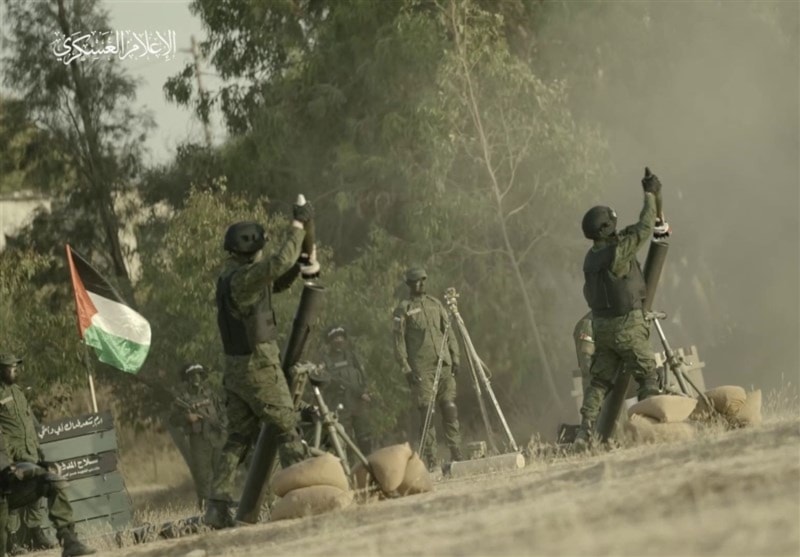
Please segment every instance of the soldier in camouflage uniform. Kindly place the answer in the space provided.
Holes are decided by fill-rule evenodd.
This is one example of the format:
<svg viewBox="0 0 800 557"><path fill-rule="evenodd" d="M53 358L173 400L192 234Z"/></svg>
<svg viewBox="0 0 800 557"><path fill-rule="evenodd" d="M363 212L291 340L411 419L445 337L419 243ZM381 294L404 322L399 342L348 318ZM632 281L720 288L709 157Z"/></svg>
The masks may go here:
<svg viewBox="0 0 800 557"><path fill-rule="evenodd" d="M425 294L426 271L421 268L411 268L406 271L405 280L410 292L409 298L400 302L393 313L393 323L395 356L410 387L423 423L430 401L435 398L442 416L445 438L453 460L462 460L460 429L456 404L456 377L459 366L459 348L454 332L449 326L449 317L445 308L436 298ZM429 468L433 468L437 462L435 428L431 423L420 451ZM443 361L437 393L433 392L434 378L440 356ZM440 354L445 329L448 333L444 352Z"/></svg>
<svg viewBox="0 0 800 557"><path fill-rule="evenodd" d="M205 500L211 497L211 484L214 466L219 460L221 448L225 441L225 429L221 417L221 401L210 383L207 370L201 364L189 364L180 370L181 388L173 404L170 420L173 425L182 429L188 439L190 459L188 463L193 478L200 508L204 508Z"/></svg>
<svg viewBox="0 0 800 557"><path fill-rule="evenodd" d="M573 332L573 337L575 345L577 359L582 381L582 387L584 391L588 387L591 377L590 372L592 356L595 351L595 343L593 337L593 332L591 314L591 310L581 318L577 323Z"/></svg>
<svg viewBox="0 0 800 557"><path fill-rule="evenodd" d="M339 325L328 330L326 337L326 349L322 359L325 376L325 381L322 393L329 408L336 408L340 403L344 408L338 412L338 420L352 437L362 452L368 453L370 448L370 437L366 414L366 406L371 400L368 390L366 376L363 367L349 342L345 329Z"/></svg>
<svg viewBox="0 0 800 557"><path fill-rule="evenodd" d="M281 368L275 317L272 305L272 295L289 287L302 270L299 261L306 223L310 222L313 214L310 204L294 206L292 222L286 238L278 250L272 255L261 254L265 241L265 229L255 222L240 222L229 227L225 234L224 249L231 254L218 280L216 294L218 323L225 356L224 386L225 390L228 434L212 484L212 494L206 509L205 523L214 528L232 527L234 523L232 512L234 482L237 467L245 458L249 448L257 439L263 422L276 431L281 464L286 467L305 458L308 452L297 430L297 418L287 382Z"/></svg>
<svg viewBox="0 0 800 557"><path fill-rule="evenodd" d="M16 384L18 372L22 359L10 354L1 354L0 359L0 432L2 439L0 454L0 486L5 495L5 508L0 509L3 521L2 528L4 534L7 527L8 512L17 509L26 509L36 504L42 497L46 497L48 502L49 518L57 532L57 536L63 546L62 557L92 554L96 552L84 545L78 538L74 529L72 508L65 492L66 482L47 470L54 470L56 466L45 461L40 447L33 414L23 390ZM4 543L0 551L5 551Z"/></svg>
<svg viewBox="0 0 800 557"><path fill-rule="evenodd" d="M585 391L581 410L582 422L576 437L576 448L585 448L591 435L604 398L613 385L619 368L624 365L637 382L639 400L658 394L659 390L654 354L649 341L650 330L642 309L646 291L644 276L635 255L649 240L656 223L656 195L660 194L661 184L657 177L647 172L642 182L644 190L644 205L638 222L619 232L616 231L616 214L608 207L597 206L589 210L583 218L582 227L585 236L595 242L585 257L583 269L585 277L584 295L591 309L595 346L591 369L591 380Z"/></svg>

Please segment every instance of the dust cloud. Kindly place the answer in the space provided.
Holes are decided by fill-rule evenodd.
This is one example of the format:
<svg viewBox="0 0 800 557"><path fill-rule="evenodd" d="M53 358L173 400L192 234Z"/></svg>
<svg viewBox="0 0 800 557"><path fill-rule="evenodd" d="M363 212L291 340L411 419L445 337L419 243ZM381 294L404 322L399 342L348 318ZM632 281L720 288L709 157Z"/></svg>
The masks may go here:
<svg viewBox="0 0 800 557"><path fill-rule="evenodd" d="M616 208L622 226L636 220L641 204L639 180L647 164L664 182L665 213L674 230L666 269L655 304L670 315L664 329L674 347L696 344L706 367L706 381L712 385L735 383L770 389L798 381L800 233L798 226L800 175L798 160L800 156L798 2L645 2L604 4L577 11L567 2L562 15L548 20L539 34L545 70L555 77L566 72L574 111L582 120L596 123L607 133L615 175L611 183L602 185L585 206L603 203ZM569 215L577 223L582 215Z"/></svg>

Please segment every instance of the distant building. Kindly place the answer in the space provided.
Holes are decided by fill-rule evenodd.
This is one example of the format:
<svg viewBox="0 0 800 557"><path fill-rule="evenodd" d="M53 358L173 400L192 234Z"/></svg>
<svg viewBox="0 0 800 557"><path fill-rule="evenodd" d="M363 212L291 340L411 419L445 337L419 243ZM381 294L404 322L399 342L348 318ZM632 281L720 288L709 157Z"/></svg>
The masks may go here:
<svg viewBox="0 0 800 557"><path fill-rule="evenodd" d="M50 198L42 195L24 191L0 195L0 251L6 248L6 236L12 236L19 232L21 228L30 223L34 216L36 209L43 207L49 211L51 206L51 202Z"/></svg>

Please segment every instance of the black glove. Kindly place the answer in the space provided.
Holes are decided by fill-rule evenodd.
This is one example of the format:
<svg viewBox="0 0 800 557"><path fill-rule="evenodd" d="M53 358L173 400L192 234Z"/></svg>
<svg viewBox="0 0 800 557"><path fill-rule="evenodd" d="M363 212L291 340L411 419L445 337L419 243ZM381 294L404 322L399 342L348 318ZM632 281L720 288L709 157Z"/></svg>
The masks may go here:
<svg viewBox="0 0 800 557"><path fill-rule="evenodd" d="M409 387L413 387L421 383L421 379L419 375L412 371L404 374Z"/></svg>
<svg viewBox="0 0 800 557"><path fill-rule="evenodd" d="M452 362L451 368L452 376L455 377L456 377L459 371L459 364L454 362L453 364Z"/></svg>
<svg viewBox="0 0 800 557"><path fill-rule="evenodd" d="M645 192L650 193L657 195L660 193L662 185L660 181L657 176L650 171L649 167L645 167L645 174L641 181L643 188Z"/></svg>
<svg viewBox="0 0 800 557"><path fill-rule="evenodd" d="M300 416L302 422L313 423L318 412L316 407L304 402L301 402L299 410Z"/></svg>
<svg viewBox="0 0 800 557"><path fill-rule="evenodd" d="M314 211L312 206L309 201L302 205L293 204L293 219L302 223L306 224L313 220L314 215Z"/></svg>
<svg viewBox="0 0 800 557"><path fill-rule="evenodd" d="M14 463L0 470L0 491L6 491L13 481L16 479L15 468Z"/></svg>

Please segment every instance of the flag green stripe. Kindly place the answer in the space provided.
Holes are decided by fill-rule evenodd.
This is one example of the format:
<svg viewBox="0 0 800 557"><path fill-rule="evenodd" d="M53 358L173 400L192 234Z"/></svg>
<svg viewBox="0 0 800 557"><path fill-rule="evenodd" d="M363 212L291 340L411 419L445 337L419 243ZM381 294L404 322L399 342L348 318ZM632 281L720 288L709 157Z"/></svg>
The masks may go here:
<svg viewBox="0 0 800 557"><path fill-rule="evenodd" d="M94 324L84 332L84 340L86 344L94 348L99 360L126 372L136 374L141 367L149 350L149 345L138 344L124 338L110 334Z"/></svg>

